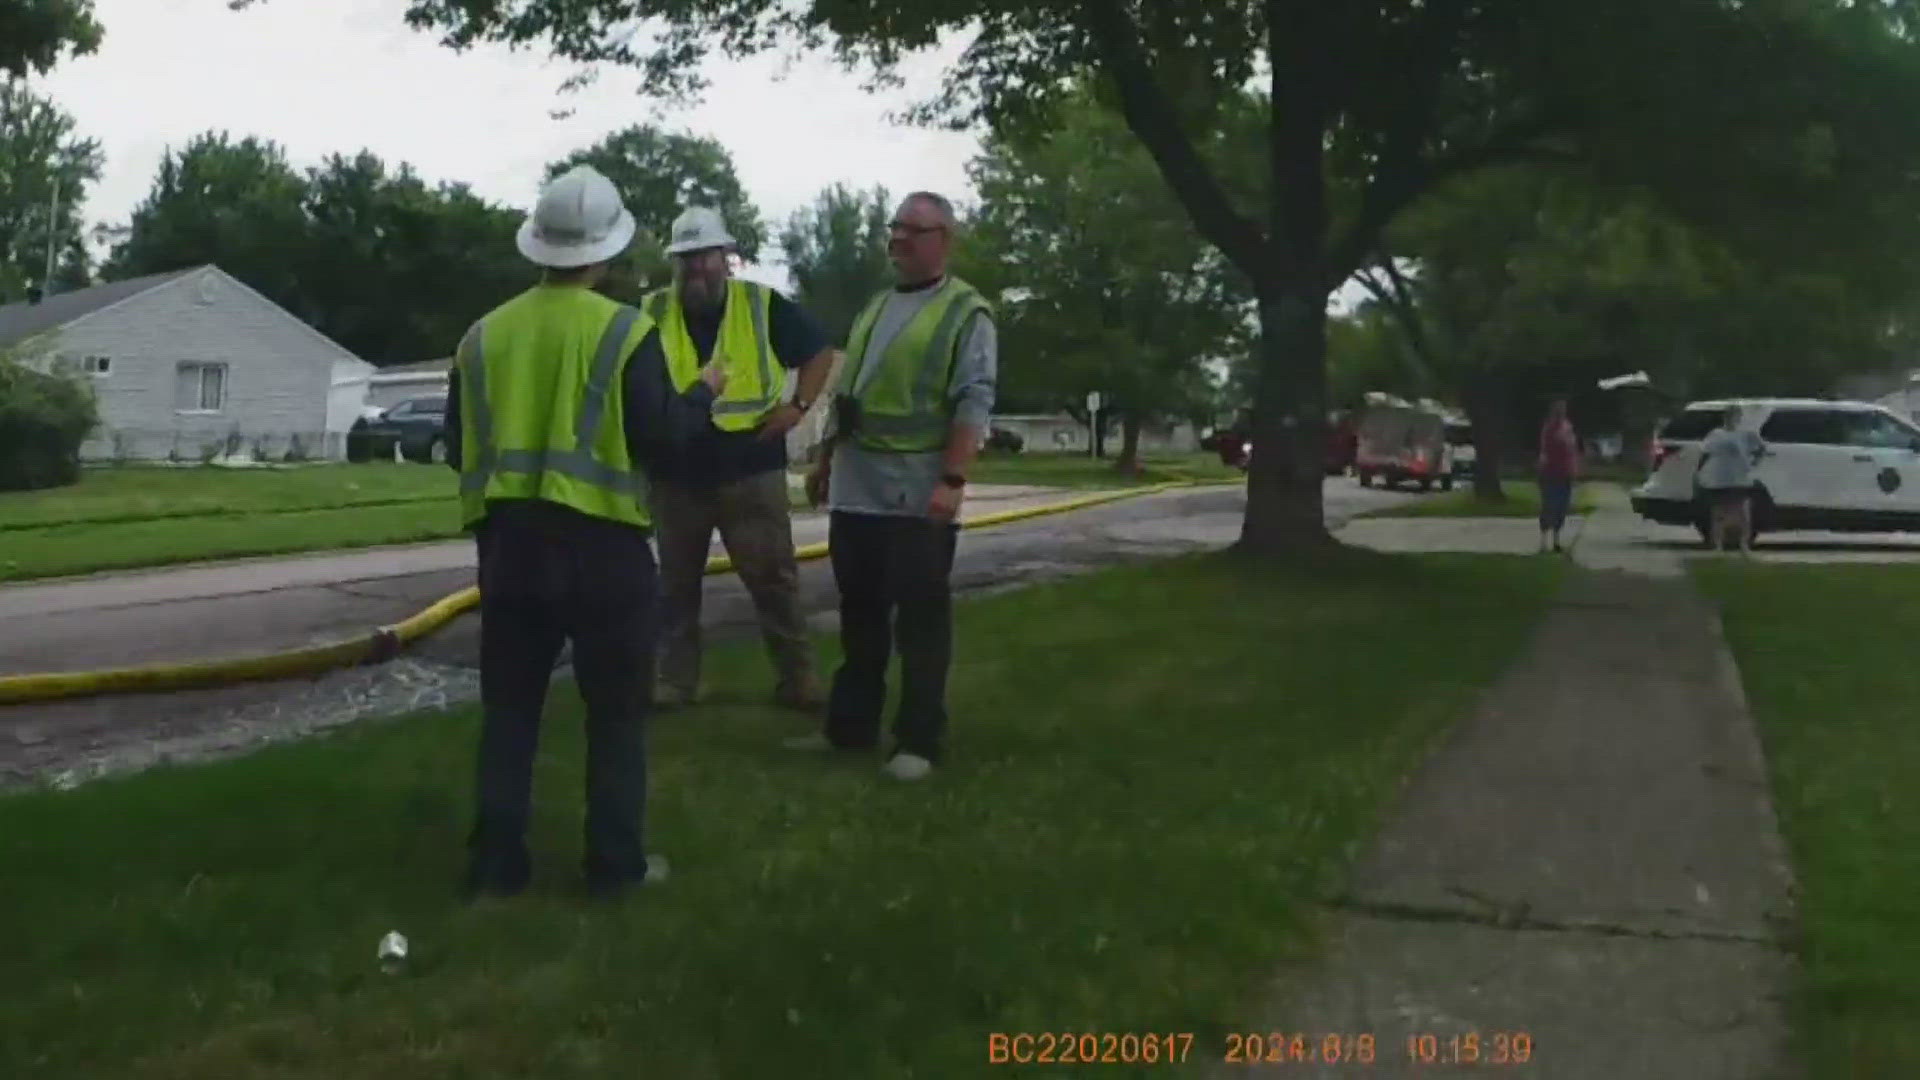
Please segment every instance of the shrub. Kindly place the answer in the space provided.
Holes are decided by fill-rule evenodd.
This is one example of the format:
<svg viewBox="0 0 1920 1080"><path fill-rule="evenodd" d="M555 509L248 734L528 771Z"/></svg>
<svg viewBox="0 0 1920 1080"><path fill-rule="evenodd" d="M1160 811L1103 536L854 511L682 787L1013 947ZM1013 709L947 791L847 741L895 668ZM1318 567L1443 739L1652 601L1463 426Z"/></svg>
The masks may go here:
<svg viewBox="0 0 1920 1080"><path fill-rule="evenodd" d="M80 447L99 422L97 406L90 388L74 378L42 374L8 358L0 357L0 490L29 490L75 483L80 477Z"/></svg>

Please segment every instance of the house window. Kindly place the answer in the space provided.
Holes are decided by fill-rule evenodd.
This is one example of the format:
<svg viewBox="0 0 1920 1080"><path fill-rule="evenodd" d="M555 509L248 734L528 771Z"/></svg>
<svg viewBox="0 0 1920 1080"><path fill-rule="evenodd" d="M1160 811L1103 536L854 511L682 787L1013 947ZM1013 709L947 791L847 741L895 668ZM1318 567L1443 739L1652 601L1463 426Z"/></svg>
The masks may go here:
<svg viewBox="0 0 1920 1080"><path fill-rule="evenodd" d="M222 411L224 405L227 364L183 363L177 367L175 398L175 411L191 413L208 413Z"/></svg>
<svg viewBox="0 0 1920 1080"><path fill-rule="evenodd" d="M111 360L108 356L90 355L83 358L82 363L82 371L86 374L96 376L105 376L109 374L111 369Z"/></svg>

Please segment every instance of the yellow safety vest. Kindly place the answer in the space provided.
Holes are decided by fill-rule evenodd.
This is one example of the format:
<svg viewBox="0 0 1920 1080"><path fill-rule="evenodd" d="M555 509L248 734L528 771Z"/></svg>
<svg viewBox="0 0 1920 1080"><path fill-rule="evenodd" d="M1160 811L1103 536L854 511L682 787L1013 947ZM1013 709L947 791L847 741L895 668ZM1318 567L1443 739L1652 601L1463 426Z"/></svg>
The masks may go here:
<svg viewBox="0 0 1920 1080"><path fill-rule="evenodd" d="M983 296L965 281L949 276L929 301L870 362L866 356L879 313L891 292L878 293L856 319L849 336L847 356L836 391L860 401L860 417L851 441L871 449L905 453L943 449L952 423L947 391L963 328L971 314L991 311ZM872 363L879 366L869 375L862 375Z"/></svg>
<svg viewBox="0 0 1920 1080"><path fill-rule="evenodd" d="M772 289L750 282L730 278L721 323L714 345L715 356L722 358L728 384L712 405L712 423L723 431L751 430L778 404L785 388L784 372L774 363L768 330ZM660 329L662 346L670 376L677 391L685 392L697 378L703 362L689 333L683 309L676 292L670 288L651 293L644 302L647 313Z"/></svg>
<svg viewBox="0 0 1920 1080"><path fill-rule="evenodd" d="M564 505L588 515L644 528L650 526L646 478L633 459L626 438L623 407L625 366L653 324L645 314L584 287L541 284L514 298L475 323L462 340L454 358L460 375L461 463L460 486L463 522L469 526L485 515L487 499L538 498Z"/></svg>

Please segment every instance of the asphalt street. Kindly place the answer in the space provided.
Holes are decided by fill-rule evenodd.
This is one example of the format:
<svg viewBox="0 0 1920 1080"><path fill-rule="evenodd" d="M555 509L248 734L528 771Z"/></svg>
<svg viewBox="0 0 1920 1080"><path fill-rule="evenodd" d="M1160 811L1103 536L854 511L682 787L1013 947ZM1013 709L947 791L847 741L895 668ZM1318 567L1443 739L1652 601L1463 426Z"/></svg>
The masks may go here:
<svg viewBox="0 0 1920 1080"><path fill-rule="evenodd" d="M278 560L258 560L0 589L0 674L69 670L258 653L329 641L403 618L472 581L470 544L441 544ZM477 693L478 618L467 615L418 645L397 662L303 679L160 694L125 695L0 707L0 787L47 781L62 782L170 761L206 759L376 715L396 714L469 700ZM1245 495L1238 487L1174 491L963 533L953 579L964 593L1002 588L1136 559L1225 546L1236 537ZM713 638L751 631L751 604L734 575L709 577L702 620ZM1359 512L1413 497L1360 488L1347 479L1327 484L1328 523L1336 528ZM802 564L801 586L806 609L830 621L835 597L829 566L822 560ZM976 503L975 514L1061 500L1077 493L1028 491ZM824 539L824 521L804 515L795 522L796 544Z"/></svg>

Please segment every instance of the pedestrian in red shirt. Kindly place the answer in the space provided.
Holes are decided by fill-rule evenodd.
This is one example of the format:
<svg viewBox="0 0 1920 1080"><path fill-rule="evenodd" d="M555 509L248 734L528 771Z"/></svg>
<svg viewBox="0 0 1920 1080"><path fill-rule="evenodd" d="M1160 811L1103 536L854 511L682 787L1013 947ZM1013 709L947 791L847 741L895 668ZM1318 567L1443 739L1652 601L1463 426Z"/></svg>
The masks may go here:
<svg viewBox="0 0 1920 1080"><path fill-rule="evenodd" d="M1540 552L1547 552L1550 543L1555 553L1562 552L1561 535L1569 510L1579 456L1577 436L1567 416L1567 403L1562 397L1552 401L1540 434L1537 466L1541 508L1539 522L1541 533Z"/></svg>

